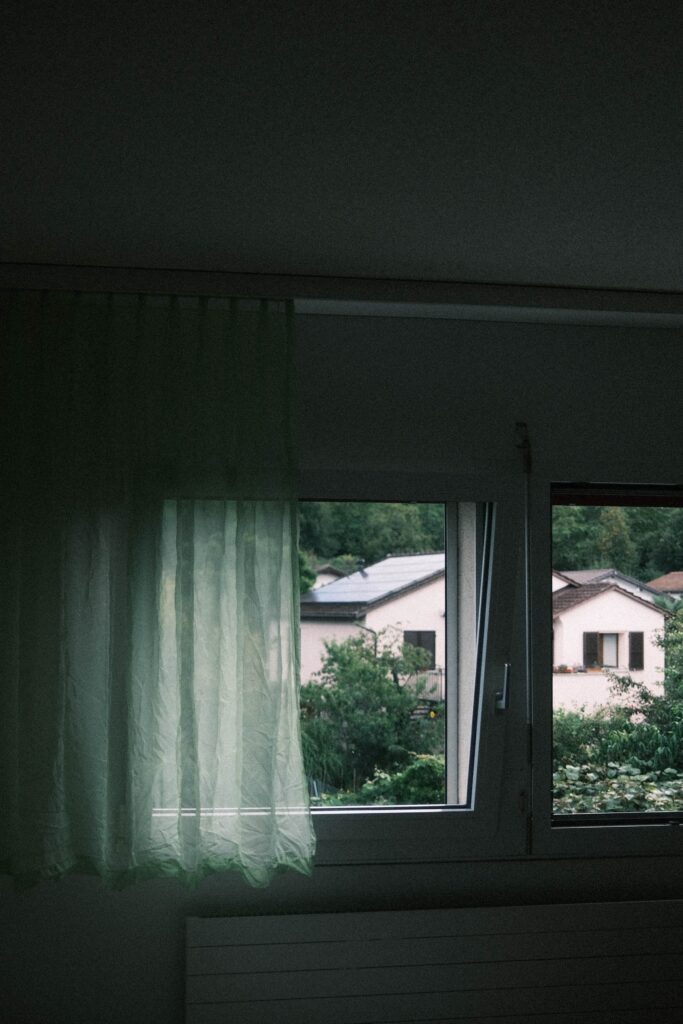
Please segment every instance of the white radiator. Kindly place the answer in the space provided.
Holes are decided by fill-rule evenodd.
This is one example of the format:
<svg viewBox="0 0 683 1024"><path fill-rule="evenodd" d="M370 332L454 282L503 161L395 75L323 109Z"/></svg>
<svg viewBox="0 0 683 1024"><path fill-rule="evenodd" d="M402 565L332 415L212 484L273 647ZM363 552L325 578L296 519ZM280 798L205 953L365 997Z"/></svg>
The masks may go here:
<svg viewBox="0 0 683 1024"><path fill-rule="evenodd" d="M187 922L186 1024L405 1024L409 1022L492 1024L679 1024L683 1021L683 900L440 910L206 918L190 918Z"/></svg>

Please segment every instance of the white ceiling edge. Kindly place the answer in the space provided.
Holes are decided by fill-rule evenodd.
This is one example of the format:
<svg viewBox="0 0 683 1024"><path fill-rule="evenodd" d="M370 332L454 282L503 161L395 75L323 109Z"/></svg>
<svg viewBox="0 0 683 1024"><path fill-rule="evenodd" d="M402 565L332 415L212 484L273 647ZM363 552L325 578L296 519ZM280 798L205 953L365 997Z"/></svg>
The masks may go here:
<svg viewBox="0 0 683 1024"><path fill-rule="evenodd" d="M683 293L525 285L311 276L169 269L2 263L0 267L0 289L41 289L227 297L264 298L293 301L299 315L439 319L538 324L594 325L678 329L683 328Z"/></svg>

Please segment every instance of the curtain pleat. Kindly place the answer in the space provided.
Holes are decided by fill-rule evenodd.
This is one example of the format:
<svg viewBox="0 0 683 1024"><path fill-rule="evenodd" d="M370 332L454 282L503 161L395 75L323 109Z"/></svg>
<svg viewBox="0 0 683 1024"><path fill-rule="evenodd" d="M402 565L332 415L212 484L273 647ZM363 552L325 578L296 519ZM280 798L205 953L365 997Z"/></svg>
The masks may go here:
<svg viewBox="0 0 683 1024"><path fill-rule="evenodd" d="M2 446L7 455L2 500L3 585L1 589L0 860L4 869L25 882L77 870L93 870L114 885L146 876L175 875L193 882L212 870L237 869L252 884L264 884L280 867L309 872L315 846L300 748L298 696L298 580L296 507L290 425L291 312L284 304L161 297L24 292L2 296L3 349L9 385Z"/></svg>

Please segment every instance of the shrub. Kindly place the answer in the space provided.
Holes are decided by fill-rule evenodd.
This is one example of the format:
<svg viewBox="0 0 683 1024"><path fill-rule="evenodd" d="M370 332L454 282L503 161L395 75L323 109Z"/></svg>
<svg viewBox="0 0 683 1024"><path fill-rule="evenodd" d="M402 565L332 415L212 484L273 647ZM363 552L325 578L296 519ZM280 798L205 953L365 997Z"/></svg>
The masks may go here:
<svg viewBox="0 0 683 1024"><path fill-rule="evenodd" d="M362 805L374 804L386 805L425 804L445 803L445 764L443 755L414 754L406 767L394 773L379 770L356 792L343 791L323 798L323 802L328 806L357 804Z"/></svg>
<svg viewBox="0 0 683 1024"><path fill-rule="evenodd" d="M601 768L592 764L564 765L553 774L554 801L553 808L556 814L611 812L631 812L680 810L683 805L683 775L670 767L661 771L642 772L631 765L612 762Z"/></svg>
<svg viewBox="0 0 683 1024"><path fill-rule="evenodd" d="M387 631L376 636L366 632L341 642L329 641L325 644L326 655L317 679L301 688L302 737L305 767L308 776L329 788L356 791L379 770L391 774L407 766L415 753L433 753L443 749L443 714L437 713L436 718L416 714L424 698L425 683L420 681L420 672L426 667L429 655L421 649L399 644L397 636Z"/></svg>

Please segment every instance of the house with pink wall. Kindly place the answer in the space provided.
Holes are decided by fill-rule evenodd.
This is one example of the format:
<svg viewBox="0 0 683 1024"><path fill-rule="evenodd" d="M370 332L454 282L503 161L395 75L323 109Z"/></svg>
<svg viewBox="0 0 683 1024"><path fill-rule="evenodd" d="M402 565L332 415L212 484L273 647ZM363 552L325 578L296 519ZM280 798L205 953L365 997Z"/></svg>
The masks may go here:
<svg viewBox="0 0 683 1024"><path fill-rule="evenodd" d="M653 603L658 593L648 585L610 569L552 572L553 634L553 703L555 707L588 709L611 702L611 673L626 675L657 688L663 680L664 653L655 642L663 629L667 613ZM308 683L322 667L326 640L344 640L364 630L374 635L390 629L396 639L422 647L431 654L429 680L433 699L445 697L445 557L443 553L389 556L377 563L309 590L301 599L301 680Z"/></svg>
<svg viewBox="0 0 683 1024"><path fill-rule="evenodd" d="M301 597L301 680L307 683L320 669L325 656L325 640L343 640L364 631L375 635L390 629L395 640L410 643L427 651L431 657L427 675L430 698L443 699L445 691L445 556L442 552L429 554L393 555L351 574L310 590Z"/></svg>
<svg viewBox="0 0 683 1024"><path fill-rule="evenodd" d="M590 708L610 702L611 674L629 675L635 680L658 688L663 680L664 653L656 642L664 627L667 613L653 603L649 595L643 596L633 586L626 590L614 575L606 574L582 584L571 583L557 588L554 573L552 598L553 614L553 703L555 707L582 707Z"/></svg>

